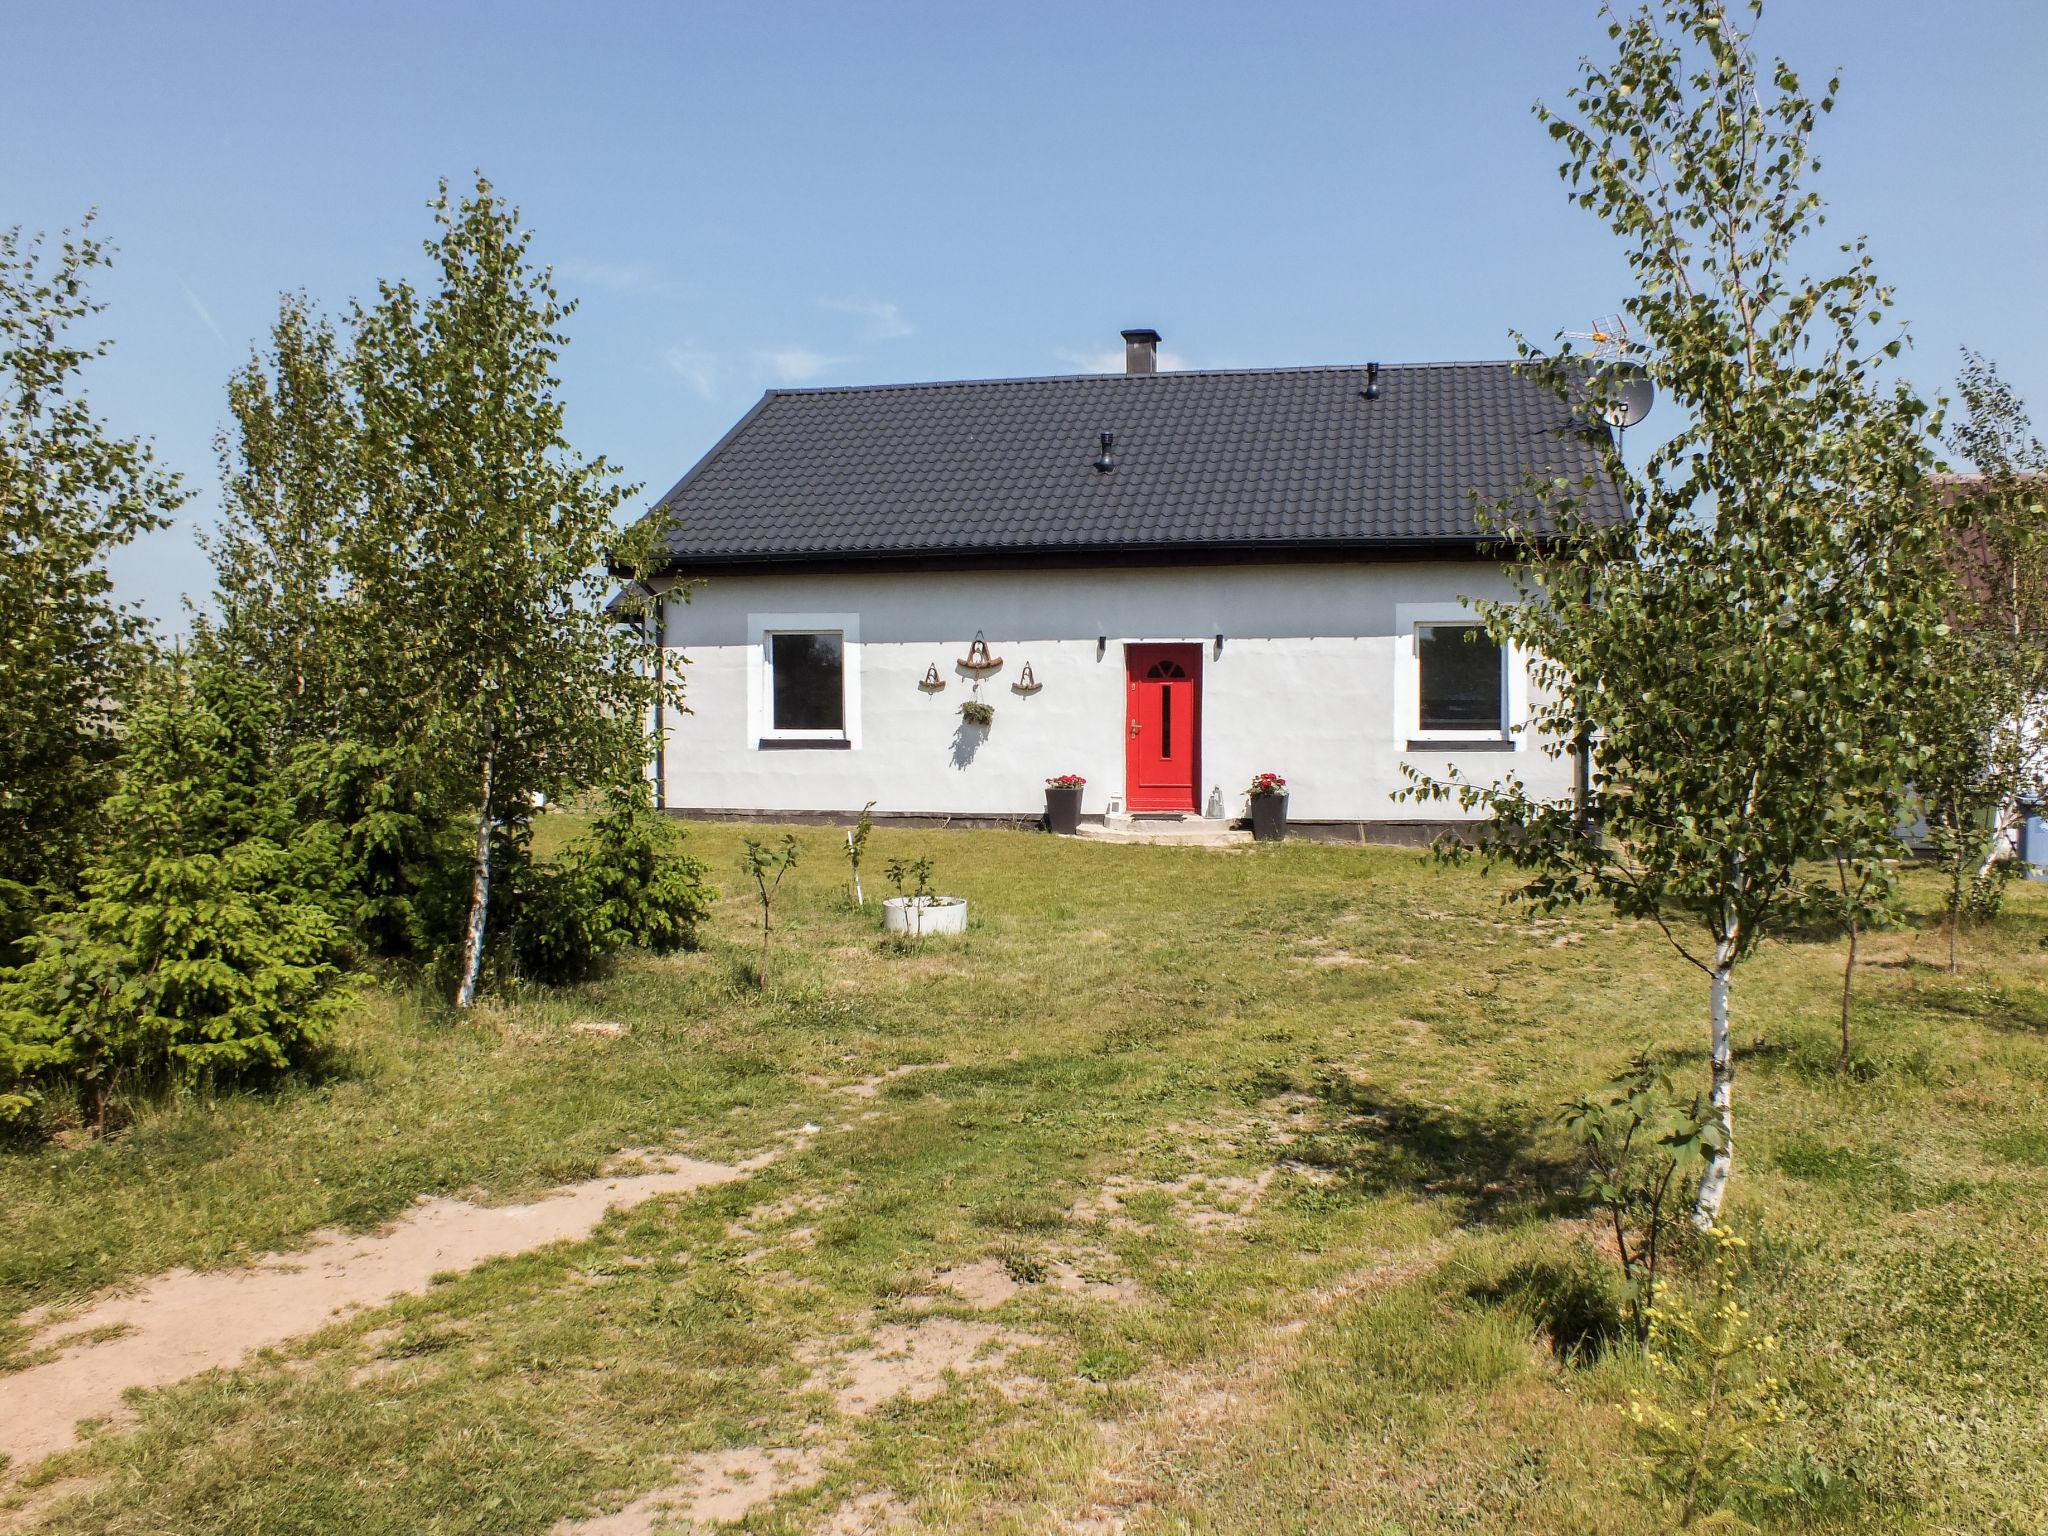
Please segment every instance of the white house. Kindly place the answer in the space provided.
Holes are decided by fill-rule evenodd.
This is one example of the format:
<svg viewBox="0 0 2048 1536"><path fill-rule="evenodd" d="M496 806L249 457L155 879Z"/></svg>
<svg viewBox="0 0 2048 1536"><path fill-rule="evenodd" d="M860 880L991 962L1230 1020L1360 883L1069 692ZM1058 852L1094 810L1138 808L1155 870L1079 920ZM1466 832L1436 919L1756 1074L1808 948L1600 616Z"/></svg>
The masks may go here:
<svg viewBox="0 0 2048 1536"><path fill-rule="evenodd" d="M1442 826L1395 799L1405 765L1491 775L1510 765L1539 792L1569 792L1572 771L1516 732L1529 704L1525 661L1473 636L1466 598L1511 595L1474 511L1518 492L1530 474L1594 480L1592 513L1618 517L1621 502L1599 472L1600 428L1506 363L1155 372L1156 332L1129 330L1125 374L769 392L658 504L675 521L658 574L665 664L685 668L690 712L666 719L656 789L664 807L688 815L841 820L874 801L877 815L972 824L1037 820L1048 776L1085 775L1084 815L1242 816L1249 779L1269 769L1289 780L1291 826L1319 835L1408 841ZM962 717L968 702L994 708L985 727Z"/></svg>

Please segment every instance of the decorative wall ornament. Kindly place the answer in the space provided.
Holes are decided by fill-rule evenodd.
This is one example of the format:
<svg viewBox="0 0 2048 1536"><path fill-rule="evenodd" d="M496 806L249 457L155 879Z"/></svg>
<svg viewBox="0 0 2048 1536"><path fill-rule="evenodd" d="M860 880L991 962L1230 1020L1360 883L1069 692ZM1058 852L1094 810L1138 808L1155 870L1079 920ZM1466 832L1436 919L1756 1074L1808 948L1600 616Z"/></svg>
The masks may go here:
<svg viewBox="0 0 2048 1536"><path fill-rule="evenodd" d="M992 657L982 632L977 632L969 647L967 656L961 659L958 664L964 670L978 675L999 669L1003 663L1001 657Z"/></svg>
<svg viewBox="0 0 2048 1536"><path fill-rule="evenodd" d="M919 681L918 686L923 691L934 692L943 690L946 686L946 682L939 676L936 664L932 662L923 678Z"/></svg>
<svg viewBox="0 0 2048 1536"><path fill-rule="evenodd" d="M1027 661L1023 666L1018 677L1012 685L1012 691L1021 695L1034 694L1042 689L1043 685L1036 680L1031 664Z"/></svg>

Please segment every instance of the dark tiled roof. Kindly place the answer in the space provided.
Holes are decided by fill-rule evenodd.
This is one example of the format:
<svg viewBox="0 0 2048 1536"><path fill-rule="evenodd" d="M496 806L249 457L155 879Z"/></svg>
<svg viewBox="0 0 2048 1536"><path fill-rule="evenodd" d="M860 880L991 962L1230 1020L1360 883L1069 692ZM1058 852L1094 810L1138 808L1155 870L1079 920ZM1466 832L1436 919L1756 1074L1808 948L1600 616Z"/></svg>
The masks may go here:
<svg viewBox="0 0 2048 1536"><path fill-rule="evenodd" d="M903 559L1085 557L1148 552L1474 546L1474 506L1517 494L1529 473L1578 479L1598 471L1598 444L1551 391L1502 362L1381 367L1378 398L1362 399L1362 367L1168 372L769 392L662 501L678 519L667 546L676 568ZM1618 517L1620 501L1602 479L1592 515ZM1102 431L1115 433L1113 472L1094 469Z"/></svg>

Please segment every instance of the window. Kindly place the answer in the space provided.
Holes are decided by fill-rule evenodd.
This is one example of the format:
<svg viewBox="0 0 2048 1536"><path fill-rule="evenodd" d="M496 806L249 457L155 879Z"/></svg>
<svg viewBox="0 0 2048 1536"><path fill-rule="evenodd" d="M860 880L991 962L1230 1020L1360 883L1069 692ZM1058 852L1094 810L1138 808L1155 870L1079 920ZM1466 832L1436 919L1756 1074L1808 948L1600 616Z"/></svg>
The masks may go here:
<svg viewBox="0 0 2048 1536"><path fill-rule="evenodd" d="M860 615L854 612L769 612L748 614L746 736L750 750L859 750L861 734L861 656Z"/></svg>
<svg viewBox="0 0 2048 1536"><path fill-rule="evenodd" d="M838 632L815 633L775 633L768 636L772 730L779 732L843 732L846 718L844 691L844 640Z"/></svg>
<svg viewBox="0 0 2048 1536"><path fill-rule="evenodd" d="M1416 626L1416 653L1418 665L1418 725L1421 730L1500 731L1504 724L1505 667L1501 648L1478 624L1424 623Z"/></svg>

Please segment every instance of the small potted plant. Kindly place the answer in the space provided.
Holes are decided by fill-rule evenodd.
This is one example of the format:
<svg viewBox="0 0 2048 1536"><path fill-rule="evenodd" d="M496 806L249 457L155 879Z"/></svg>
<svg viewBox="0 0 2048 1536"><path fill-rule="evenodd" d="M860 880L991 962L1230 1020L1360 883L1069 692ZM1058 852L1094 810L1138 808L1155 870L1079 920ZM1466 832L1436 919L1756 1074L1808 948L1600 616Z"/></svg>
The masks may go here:
<svg viewBox="0 0 2048 1536"><path fill-rule="evenodd" d="M963 720L968 724L985 730L991 726L995 712L993 705L978 699L968 699L961 704L959 712Z"/></svg>
<svg viewBox="0 0 2048 1536"><path fill-rule="evenodd" d="M1079 774L1063 774L1045 780L1046 816L1048 830L1055 834L1072 835L1077 834L1083 789L1087 781Z"/></svg>
<svg viewBox="0 0 2048 1536"><path fill-rule="evenodd" d="M930 884L935 865L927 855L914 860L891 859L886 867L887 876L898 894L883 900L885 932L921 938L928 934L957 934L965 931L968 905L963 898L933 895Z"/></svg>
<svg viewBox="0 0 2048 1536"><path fill-rule="evenodd" d="M1284 840L1286 834L1288 793L1286 780L1276 773L1263 772L1256 775L1246 792L1249 803L1254 839L1261 842Z"/></svg>

